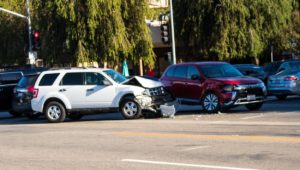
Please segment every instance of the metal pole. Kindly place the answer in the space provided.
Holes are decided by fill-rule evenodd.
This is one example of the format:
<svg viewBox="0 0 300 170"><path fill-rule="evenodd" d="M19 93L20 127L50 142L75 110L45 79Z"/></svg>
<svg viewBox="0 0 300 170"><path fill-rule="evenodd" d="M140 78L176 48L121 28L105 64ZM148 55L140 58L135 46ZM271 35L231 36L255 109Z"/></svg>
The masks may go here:
<svg viewBox="0 0 300 170"><path fill-rule="evenodd" d="M32 31L31 20L30 15L29 0L26 0L26 9L27 13L28 29L28 35L29 45L29 49L28 56L29 64L35 64L35 59L33 55L32 46L32 41L31 39L32 35Z"/></svg>
<svg viewBox="0 0 300 170"><path fill-rule="evenodd" d="M271 62L273 62L273 45L271 45Z"/></svg>
<svg viewBox="0 0 300 170"><path fill-rule="evenodd" d="M175 41L175 37L174 26L173 9L173 5L172 0L170 0L170 7L171 23L171 28L172 44L172 53L173 61L172 59L173 64L176 64L176 48L175 43L176 45Z"/></svg>

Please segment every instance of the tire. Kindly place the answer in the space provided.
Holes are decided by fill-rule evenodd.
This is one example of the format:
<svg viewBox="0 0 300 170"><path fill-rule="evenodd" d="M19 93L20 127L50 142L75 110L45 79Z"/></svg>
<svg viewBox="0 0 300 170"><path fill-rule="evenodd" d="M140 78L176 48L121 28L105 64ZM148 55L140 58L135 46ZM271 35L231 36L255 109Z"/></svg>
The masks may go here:
<svg viewBox="0 0 300 170"><path fill-rule="evenodd" d="M64 106L59 102L54 101L50 101L52 102L49 102L46 106L44 110L44 113L46 117L48 120L48 122L52 123L56 123L63 122L65 120L66 116L66 110Z"/></svg>
<svg viewBox="0 0 300 170"><path fill-rule="evenodd" d="M280 100L285 100L287 97L287 95L276 95L277 99Z"/></svg>
<svg viewBox="0 0 300 170"><path fill-rule="evenodd" d="M72 120L78 120L82 118L84 116L82 114L78 114L74 113L72 115L72 113L67 116L67 117Z"/></svg>
<svg viewBox="0 0 300 170"><path fill-rule="evenodd" d="M43 113L35 112L28 112L30 113L25 113L26 116L30 119L35 119L39 118L42 114Z"/></svg>
<svg viewBox="0 0 300 170"><path fill-rule="evenodd" d="M134 119L138 118L141 114L141 108L138 102L132 97L130 98L124 98L121 102L119 108L120 111L122 115L125 119Z"/></svg>
<svg viewBox="0 0 300 170"><path fill-rule="evenodd" d="M264 102L260 102L258 103L246 104L245 106L248 110L252 111L256 111L260 109L262 107L263 103Z"/></svg>
<svg viewBox="0 0 300 170"><path fill-rule="evenodd" d="M202 99L201 102L202 107L205 112L210 113L217 113L220 109L220 101L217 95L211 92L209 92L205 94Z"/></svg>
<svg viewBox="0 0 300 170"><path fill-rule="evenodd" d="M20 117L23 116L23 113L18 112L10 110L9 112L12 116L16 117Z"/></svg>

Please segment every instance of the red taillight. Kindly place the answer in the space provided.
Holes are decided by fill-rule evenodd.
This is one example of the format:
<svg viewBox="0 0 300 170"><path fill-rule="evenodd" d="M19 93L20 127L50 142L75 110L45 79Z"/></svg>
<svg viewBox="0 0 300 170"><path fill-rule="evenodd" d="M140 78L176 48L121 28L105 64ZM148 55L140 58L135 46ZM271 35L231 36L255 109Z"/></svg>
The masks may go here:
<svg viewBox="0 0 300 170"><path fill-rule="evenodd" d="M38 89L35 89L34 86L28 86L27 89L29 93L30 91L33 95L33 98L36 98L38 95Z"/></svg>
<svg viewBox="0 0 300 170"><path fill-rule="evenodd" d="M287 81L294 81L298 80L298 78L294 76L287 76L287 78L286 76L284 80Z"/></svg>

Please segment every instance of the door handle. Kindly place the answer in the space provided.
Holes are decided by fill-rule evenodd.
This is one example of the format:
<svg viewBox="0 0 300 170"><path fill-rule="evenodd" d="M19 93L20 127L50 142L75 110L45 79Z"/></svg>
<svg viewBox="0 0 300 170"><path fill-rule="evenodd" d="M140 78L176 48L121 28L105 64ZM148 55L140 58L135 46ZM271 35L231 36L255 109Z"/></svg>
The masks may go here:
<svg viewBox="0 0 300 170"><path fill-rule="evenodd" d="M91 92L89 91L94 91L94 89L87 89L86 91Z"/></svg>
<svg viewBox="0 0 300 170"><path fill-rule="evenodd" d="M65 89L60 89L59 92L65 92L67 90Z"/></svg>

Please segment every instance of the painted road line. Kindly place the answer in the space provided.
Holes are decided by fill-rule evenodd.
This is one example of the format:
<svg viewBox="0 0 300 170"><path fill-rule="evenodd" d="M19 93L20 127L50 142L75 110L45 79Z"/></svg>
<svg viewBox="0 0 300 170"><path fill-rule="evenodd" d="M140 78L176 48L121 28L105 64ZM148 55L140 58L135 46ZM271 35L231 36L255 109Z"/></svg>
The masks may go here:
<svg viewBox="0 0 300 170"><path fill-rule="evenodd" d="M181 151L189 151L199 149L203 149L211 147L209 146L199 146L197 147L193 147L184 149Z"/></svg>
<svg viewBox="0 0 300 170"><path fill-rule="evenodd" d="M132 137L156 137L175 138L182 138L201 139L213 139L230 140L234 140L253 141L264 141L281 142L285 142L300 143L300 137L294 137L266 136L247 136L227 135L216 135L196 134L185 134L165 133L153 133L135 132L115 132L114 134L119 136Z"/></svg>
<svg viewBox="0 0 300 170"><path fill-rule="evenodd" d="M251 116L240 118L243 120L253 119L258 118L264 117L266 115L260 114L262 115Z"/></svg>
<svg viewBox="0 0 300 170"><path fill-rule="evenodd" d="M210 169L214 169L231 170L259 170L257 169L242 168L234 167L216 166L212 165L196 164L191 164L181 163L171 162L153 161L145 160L127 159L123 159L122 162L142 163L145 164L163 165L177 166L188 167L205 168Z"/></svg>

